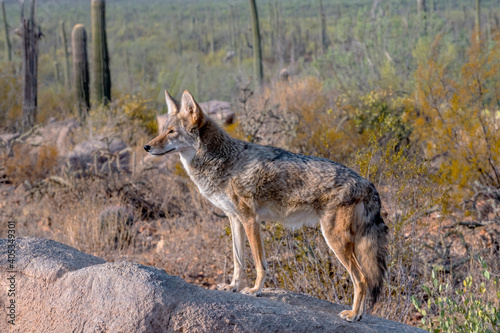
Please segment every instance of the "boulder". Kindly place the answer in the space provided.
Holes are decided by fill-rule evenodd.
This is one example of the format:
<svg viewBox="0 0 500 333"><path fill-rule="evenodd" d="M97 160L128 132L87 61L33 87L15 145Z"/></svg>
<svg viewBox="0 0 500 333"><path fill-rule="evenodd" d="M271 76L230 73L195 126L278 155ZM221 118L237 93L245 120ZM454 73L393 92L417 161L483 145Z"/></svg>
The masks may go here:
<svg viewBox="0 0 500 333"><path fill-rule="evenodd" d="M74 136L75 132L81 125L74 119L59 121L52 119L44 126L39 128L34 134L27 139L27 143L37 146L40 145L51 145L57 147L59 156L66 156L70 151L76 142Z"/></svg>
<svg viewBox="0 0 500 333"><path fill-rule="evenodd" d="M234 121L235 113L231 109L231 105L229 102L214 100L205 102L199 103L199 105L203 111L209 115L213 119L214 119L220 123L226 125L232 124Z"/></svg>
<svg viewBox="0 0 500 333"><path fill-rule="evenodd" d="M187 283L178 277L170 276L160 269L129 262L108 262L52 240L28 237L17 239L15 266L15 273L10 273L7 252L7 239L0 239L0 289L3 293L0 299L1 317L0 332L206 332L399 332L424 332L417 328L367 315L361 322L350 323L338 318L337 313L346 307L296 293L265 289L262 297L257 298L240 294L203 289ZM15 327L7 322L7 306L11 299L15 300ZM15 297L7 297L6 291L11 287L10 275L14 275Z"/></svg>
<svg viewBox="0 0 500 333"><path fill-rule="evenodd" d="M110 167L112 171L119 171L128 170L130 157L130 150L123 141L117 138L109 138L105 137L85 141L78 143L74 148L67 156L70 167L75 170L82 170L86 171L92 168L97 168L97 172L105 173L109 172Z"/></svg>
<svg viewBox="0 0 500 333"><path fill-rule="evenodd" d="M50 119L44 126L38 127L26 133L9 133L0 135L0 146L12 147L15 142L20 142L37 147L40 146L52 146L57 148L58 154L59 156L63 157L67 155L75 144L75 132L80 128L80 124L76 120L72 119L60 121L56 121L55 119Z"/></svg>

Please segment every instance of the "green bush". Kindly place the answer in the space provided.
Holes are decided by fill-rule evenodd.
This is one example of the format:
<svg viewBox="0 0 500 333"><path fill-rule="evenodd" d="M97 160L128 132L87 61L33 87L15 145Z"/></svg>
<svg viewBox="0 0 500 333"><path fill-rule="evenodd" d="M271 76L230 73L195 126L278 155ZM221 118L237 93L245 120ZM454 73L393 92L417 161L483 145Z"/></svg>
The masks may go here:
<svg viewBox="0 0 500 333"><path fill-rule="evenodd" d="M480 258L479 260L482 266L482 276L478 277L468 276L463 281L463 286L452 294L452 288L449 283L444 284L438 280L437 271L435 267L432 272L432 285L423 285L423 289L428 296L427 302L420 304L416 297L412 295L412 302L416 308L422 315L422 328L432 332L500 332L500 313L499 304L500 296L499 277L493 277L489 271L486 263Z"/></svg>

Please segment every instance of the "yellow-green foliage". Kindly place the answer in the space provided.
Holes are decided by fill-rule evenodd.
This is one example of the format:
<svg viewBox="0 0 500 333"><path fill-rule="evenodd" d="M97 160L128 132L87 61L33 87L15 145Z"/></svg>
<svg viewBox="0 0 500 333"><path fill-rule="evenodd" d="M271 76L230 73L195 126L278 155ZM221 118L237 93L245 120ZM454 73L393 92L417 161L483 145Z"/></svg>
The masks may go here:
<svg viewBox="0 0 500 333"><path fill-rule="evenodd" d="M411 130L410 126L406 120L408 114L413 108L412 103L406 98L394 96L392 91L388 90L372 91L366 95L360 97L359 102L345 107L350 111L357 129L360 133L367 130L370 131L381 129L385 132L385 136L395 137L400 140L408 138Z"/></svg>
<svg viewBox="0 0 500 333"><path fill-rule="evenodd" d="M422 328L432 332L445 332L468 333L472 332L491 333L500 331L500 281L498 277L495 277L490 273L486 264L481 258L479 260L482 266L482 276L478 277L469 276L464 279L461 287L452 292L454 288L448 283L445 284L440 281L436 268L432 272L432 284L424 285L423 287L424 291L428 296L427 302L421 304L414 295L411 299L416 308L422 315Z"/></svg>
<svg viewBox="0 0 500 333"><path fill-rule="evenodd" d="M133 124L144 128L149 134L153 135L158 133L158 124L156 118L157 112L148 105L151 101L143 98L140 94L132 96L127 94L121 98L117 105L117 106Z"/></svg>
<svg viewBox="0 0 500 333"><path fill-rule="evenodd" d="M438 37L430 47L427 57L421 60L415 75L417 88L413 96L417 104L415 116L413 139L420 142L428 158L443 157L443 166L450 174L455 183L461 188L468 188L476 180L483 184L497 187L500 186L500 111L499 107L500 71L500 37L498 33L489 45L484 41L477 41L475 37L470 39L471 43L467 56L467 61L460 67L460 75L454 75L450 67L450 51Z"/></svg>
<svg viewBox="0 0 500 333"><path fill-rule="evenodd" d="M98 130L104 133L108 136L114 132L131 145L142 144L158 134L157 112L154 103L150 100L144 99L140 94L132 95L127 94L113 100L107 107L100 106L96 109L90 111L90 120L93 130Z"/></svg>

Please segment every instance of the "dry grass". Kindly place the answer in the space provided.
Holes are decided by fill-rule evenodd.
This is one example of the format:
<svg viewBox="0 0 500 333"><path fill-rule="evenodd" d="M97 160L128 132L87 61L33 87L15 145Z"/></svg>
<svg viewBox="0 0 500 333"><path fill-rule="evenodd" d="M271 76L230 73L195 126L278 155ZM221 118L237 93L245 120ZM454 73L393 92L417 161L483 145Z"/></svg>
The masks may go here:
<svg viewBox="0 0 500 333"><path fill-rule="evenodd" d="M6 174L9 175L9 180L14 184L18 185L24 182L34 182L48 176L57 164L58 153L56 147L52 146L40 146L34 148L25 144L16 144L16 148L11 151L13 152L12 156L8 156L8 151L3 149L0 153L0 158L4 161L2 164Z"/></svg>

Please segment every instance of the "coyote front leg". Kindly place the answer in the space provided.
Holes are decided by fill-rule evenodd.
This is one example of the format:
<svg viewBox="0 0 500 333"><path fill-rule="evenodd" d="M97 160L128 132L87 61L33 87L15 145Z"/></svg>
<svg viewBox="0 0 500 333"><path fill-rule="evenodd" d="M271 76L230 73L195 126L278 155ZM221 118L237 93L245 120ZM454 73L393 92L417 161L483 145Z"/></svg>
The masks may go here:
<svg viewBox="0 0 500 333"><path fill-rule="evenodd" d="M256 276L255 286L252 288L247 287L241 291L241 293L254 296L260 296L262 291L263 286L266 275L267 267L267 263L265 257L263 246L261 238L261 227L260 222L254 217L242 222L249 241L253 256L257 272L257 278Z"/></svg>
<svg viewBox="0 0 500 333"><path fill-rule="evenodd" d="M231 228L233 244L234 273L233 276L232 281L229 285L225 283L222 283L217 286L217 290L230 291L234 292L238 291L239 285L244 275L245 269L245 232L244 228L242 224L236 216L229 216Z"/></svg>

